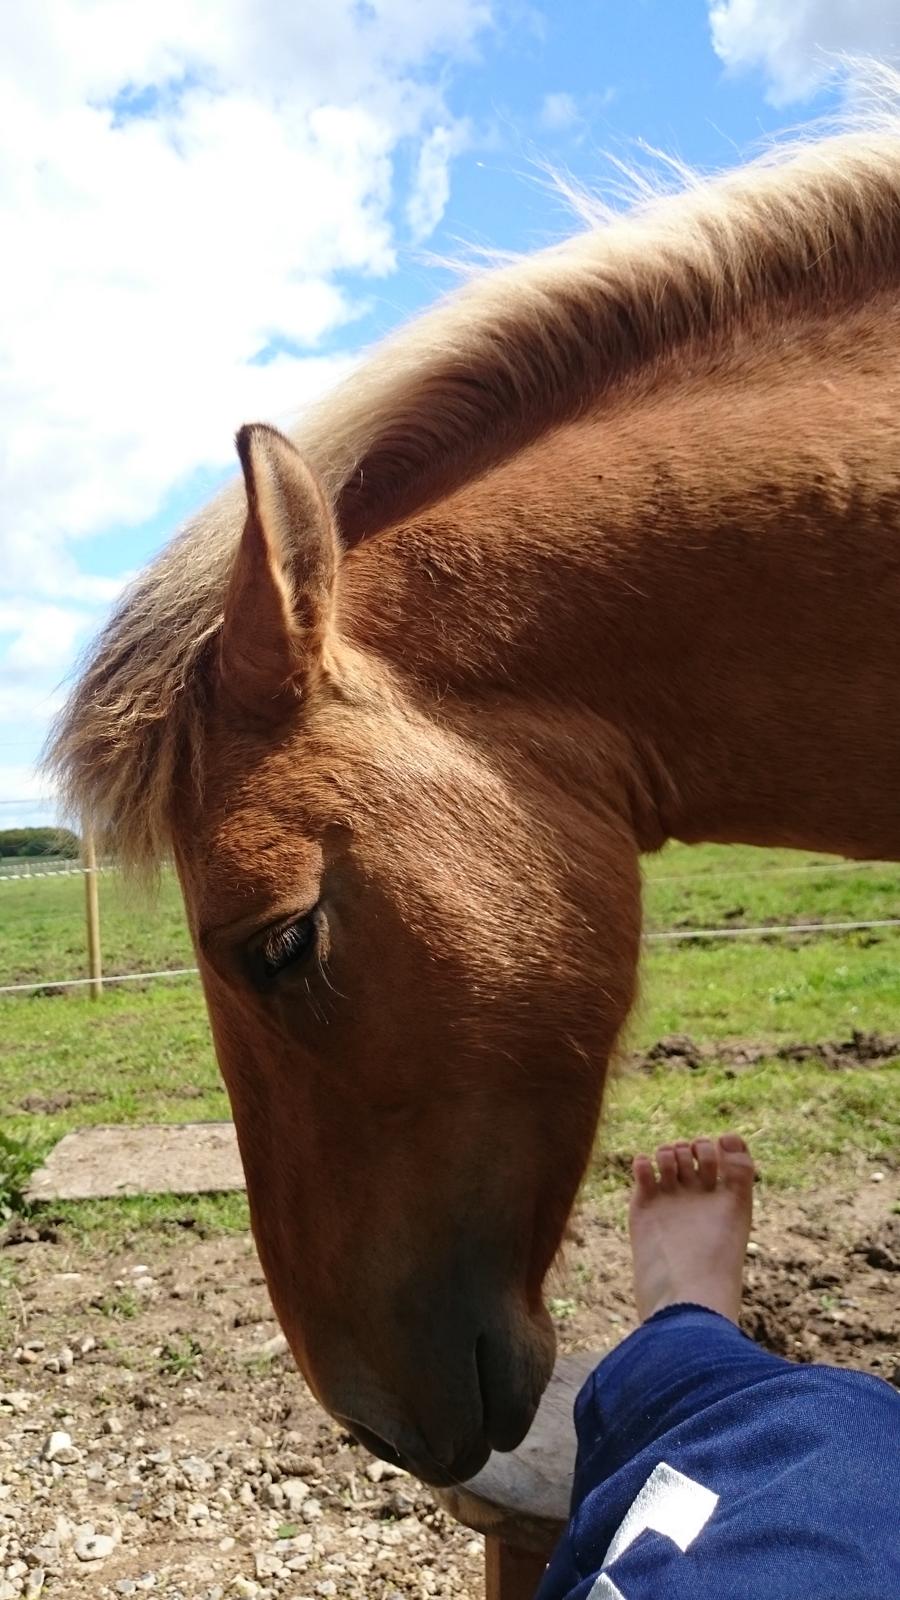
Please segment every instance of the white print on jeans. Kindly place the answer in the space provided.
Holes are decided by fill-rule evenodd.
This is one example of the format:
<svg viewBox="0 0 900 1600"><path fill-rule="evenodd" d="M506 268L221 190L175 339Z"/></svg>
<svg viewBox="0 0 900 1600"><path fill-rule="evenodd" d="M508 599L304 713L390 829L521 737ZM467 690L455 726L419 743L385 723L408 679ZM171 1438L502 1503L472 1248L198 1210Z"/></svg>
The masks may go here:
<svg viewBox="0 0 900 1600"><path fill-rule="evenodd" d="M588 1600L626 1600L620 1590L607 1575L607 1570L623 1555L642 1532L649 1529L671 1539L682 1552L686 1551L708 1522L718 1502L718 1495L662 1461L653 1471L636 1497L616 1531L605 1556L602 1570L589 1593Z"/></svg>

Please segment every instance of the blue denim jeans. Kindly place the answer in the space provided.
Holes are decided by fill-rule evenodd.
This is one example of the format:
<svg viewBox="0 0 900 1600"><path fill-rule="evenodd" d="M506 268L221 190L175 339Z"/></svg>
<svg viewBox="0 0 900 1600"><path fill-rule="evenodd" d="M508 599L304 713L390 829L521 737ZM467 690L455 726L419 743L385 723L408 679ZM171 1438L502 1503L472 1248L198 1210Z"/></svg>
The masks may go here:
<svg viewBox="0 0 900 1600"><path fill-rule="evenodd" d="M831 1367L797 1365L766 1352L719 1314L697 1306L679 1305L660 1311L606 1357L587 1380L575 1405L578 1450L571 1519L538 1592L541 1600L900 1600L900 1393L878 1378Z"/></svg>

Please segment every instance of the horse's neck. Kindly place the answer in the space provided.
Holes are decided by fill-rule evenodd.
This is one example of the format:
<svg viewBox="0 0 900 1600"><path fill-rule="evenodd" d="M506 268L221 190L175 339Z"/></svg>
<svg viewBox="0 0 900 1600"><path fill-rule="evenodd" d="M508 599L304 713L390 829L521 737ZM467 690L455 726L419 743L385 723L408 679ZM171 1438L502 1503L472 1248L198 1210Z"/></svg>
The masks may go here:
<svg viewBox="0 0 900 1600"><path fill-rule="evenodd" d="M386 542L380 559L396 604L393 647L428 676L488 701L495 686L552 702L564 720L567 704L587 707L599 723L627 734L643 788L654 795L655 816L642 830L649 845L659 836L786 844L851 854L900 857L900 447L897 322L878 309L860 314L848 338L806 334L777 358L755 349L723 372L702 374L629 401L615 413L557 435L460 494L434 514Z"/></svg>

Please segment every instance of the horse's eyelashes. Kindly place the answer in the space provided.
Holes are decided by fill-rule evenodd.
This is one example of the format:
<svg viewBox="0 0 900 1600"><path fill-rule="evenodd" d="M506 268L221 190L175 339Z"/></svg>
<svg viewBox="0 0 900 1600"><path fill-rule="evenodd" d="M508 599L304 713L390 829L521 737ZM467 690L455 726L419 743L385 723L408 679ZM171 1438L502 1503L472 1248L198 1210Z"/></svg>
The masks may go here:
<svg viewBox="0 0 900 1600"><path fill-rule="evenodd" d="M272 978L282 971L303 961L315 948L317 940L317 918L314 912L290 922L268 930L256 948L256 957L263 977Z"/></svg>

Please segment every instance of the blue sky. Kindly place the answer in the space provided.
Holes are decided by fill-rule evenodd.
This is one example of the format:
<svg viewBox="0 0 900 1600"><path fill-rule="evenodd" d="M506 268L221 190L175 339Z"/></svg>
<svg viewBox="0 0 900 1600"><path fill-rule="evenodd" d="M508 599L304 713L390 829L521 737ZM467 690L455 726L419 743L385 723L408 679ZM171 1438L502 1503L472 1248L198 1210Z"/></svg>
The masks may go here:
<svg viewBox="0 0 900 1600"><path fill-rule="evenodd" d="M606 175L605 150L633 161L640 141L706 170L732 164L774 132L835 107L838 91L826 85L827 51L900 56L895 0L718 0L254 0L9 0L0 13L0 228L17 248L5 257L0 348L0 826L54 819L54 805L34 774L34 764L74 663L121 586L232 468L232 432L253 416L284 420L342 374L361 349L433 299L448 281L436 260L474 246L528 251L568 232L565 211L541 172L547 164L591 186Z"/></svg>

